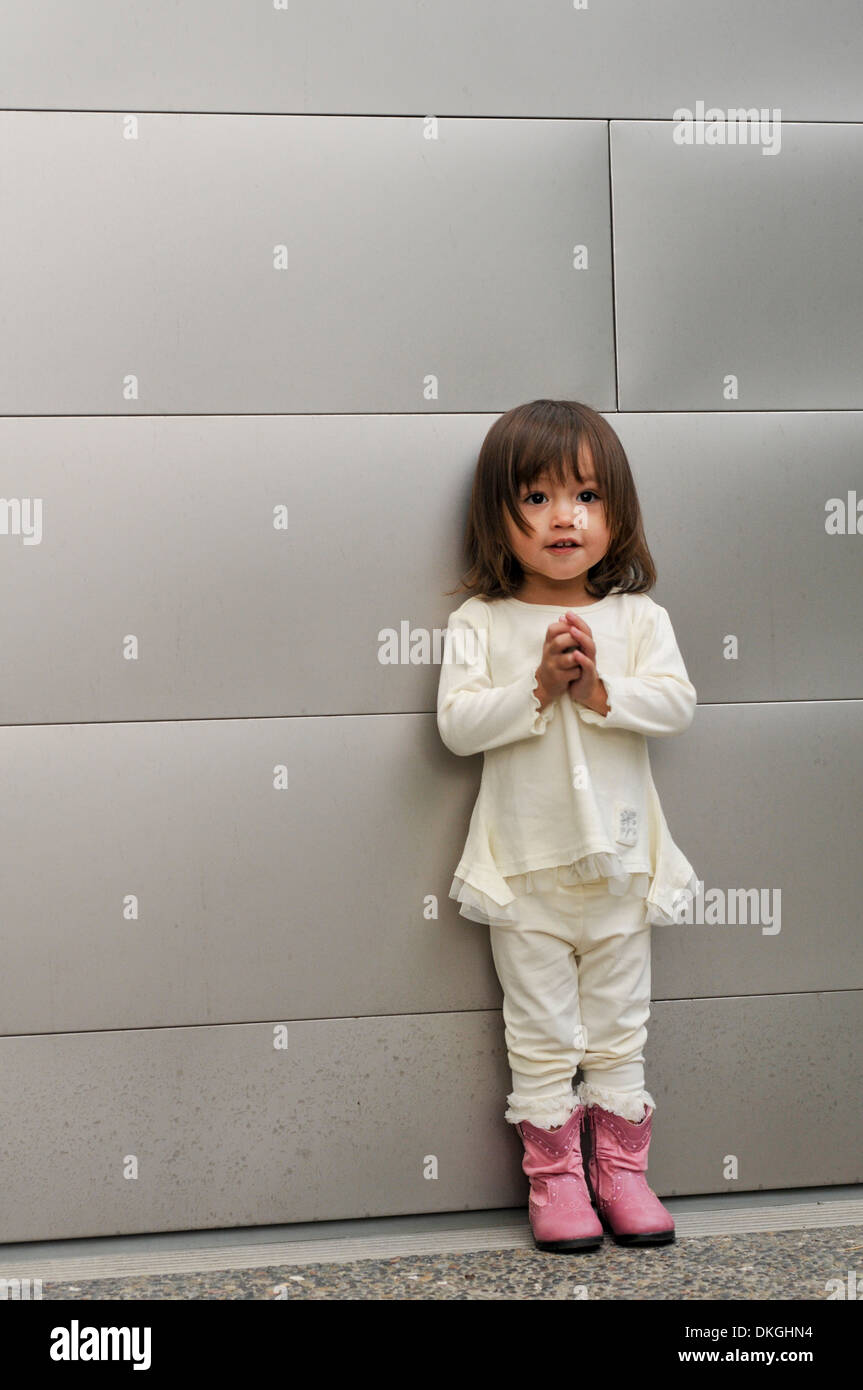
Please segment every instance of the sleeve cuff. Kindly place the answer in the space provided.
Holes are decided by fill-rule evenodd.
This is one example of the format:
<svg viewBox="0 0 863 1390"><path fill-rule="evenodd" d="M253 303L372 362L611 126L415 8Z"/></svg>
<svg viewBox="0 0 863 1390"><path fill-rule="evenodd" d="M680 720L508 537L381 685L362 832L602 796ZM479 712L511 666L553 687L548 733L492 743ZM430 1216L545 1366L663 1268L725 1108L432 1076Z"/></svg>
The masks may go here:
<svg viewBox="0 0 863 1390"><path fill-rule="evenodd" d="M602 715L584 705L575 699L573 701L579 717L587 723L605 726L614 725L614 678L610 679L597 670L597 678L602 681L606 691L606 701L609 709L606 714Z"/></svg>
<svg viewBox="0 0 863 1390"><path fill-rule="evenodd" d="M531 732L540 734L544 732L554 715L557 701L553 700L542 709L539 698L535 691L539 683L535 673L528 676L530 683L529 687L534 717Z"/></svg>

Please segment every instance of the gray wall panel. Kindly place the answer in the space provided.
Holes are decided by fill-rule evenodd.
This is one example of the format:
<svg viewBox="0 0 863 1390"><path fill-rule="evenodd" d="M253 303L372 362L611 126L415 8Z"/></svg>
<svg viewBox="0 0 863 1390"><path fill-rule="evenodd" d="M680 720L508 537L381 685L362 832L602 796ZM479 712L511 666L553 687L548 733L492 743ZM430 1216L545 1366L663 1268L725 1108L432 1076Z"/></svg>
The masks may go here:
<svg viewBox="0 0 863 1390"><path fill-rule="evenodd" d="M58 1032L457 1009L500 1004L486 930L459 917L447 896L453 872L454 821L468 822L473 778L466 764L451 769L430 716L379 719L237 720L35 727L3 732L4 789L0 825L0 873L4 894L4 967L0 975L0 1033ZM287 767L288 786L274 790L274 768ZM438 918L425 916L429 894L438 896Z"/></svg>
<svg viewBox="0 0 863 1390"><path fill-rule="evenodd" d="M853 509L863 503L860 462L863 451L863 412L826 410L727 414L653 412L608 414L627 451L639 491L648 539L660 575L654 597L668 607L700 703L856 699L863 689L863 649L853 635L863 587L863 549ZM738 638L737 656L726 656L728 636ZM844 531L833 534L833 514L839 514Z"/></svg>
<svg viewBox="0 0 863 1390"><path fill-rule="evenodd" d="M614 406L607 125L603 122L446 120L434 141L424 138L422 118L141 115L136 139L126 138L123 114L0 112L0 175L6 207L0 277L5 332L0 340L0 411L8 414L177 413L504 410L515 395L567 394L573 382L601 409ZM588 247L589 269L573 269L573 246ZM87 351L81 351L82 312L87 326Z"/></svg>
<svg viewBox="0 0 863 1390"><path fill-rule="evenodd" d="M664 1196L863 1182L863 1117L859 1101L863 1084L859 1041L863 1027L863 992L851 990L825 993L682 1000L653 1006L646 1053L646 1079L657 1106L650 1165L651 1184ZM722 1177L727 1154L738 1158L738 1178Z"/></svg>
<svg viewBox="0 0 863 1390"><path fill-rule="evenodd" d="M0 9L0 86L9 105L70 108L343 113L442 111L470 115L661 117L699 97L726 105L780 106L789 120L850 120L863 118L863 45L857 0L758 0L725 0L721 7L704 0L618 0L613 4L587 3L577 11L573 0L438 0L432 5L395 0L294 0L250 6L247 0L149 0L145 6L116 5L115 0L41 0L37 6L5 0Z"/></svg>
<svg viewBox="0 0 863 1390"><path fill-rule="evenodd" d="M861 405L860 357L863 346L863 277L860 253L860 226L863 213L863 125L782 125L779 153L765 156L763 145L702 144L684 147L673 142L673 122L631 123L611 121L619 407L624 410L674 410L855 409ZM737 399L725 399L726 376L737 376Z"/></svg>
<svg viewBox="0 0 863 1390"><path fill-rule="evenodd" d="M519 1138L502 1118L509 1081L499 1013L491 1012L288 1023L287 1050L274 1049L272 1025L65 1034L0 1040L0 1237L5 1242L496 1207L527 1207ZM648 1083L658 1100L649 1179L660 1196L862 1181L860 1110L847 1102L861 1088L857 1041L863 1018L863 992L656 1004L648 1053ZM801 1095L816 1144L800 1143ZM739 1177L726 1181L721 1172L728 1154L737 1156Z"/></svg>
<svg viewBox="0 0 863 1390"><path fill-rule="evenodd" d="M653 934L653 995L661 999L863 987L863 934L861 930L859 848L860 788L863 777L863 714L859 700L698 707L692 728L681 739L654 741L651 760L669 828L715 903L716 921L706 910L701 921L656 928ZM758 895L737 909L738 893Z"/></svg>
<svg viewBox="0 0 863 1390"><path fill-rule="evenodd" d="M274 1024L68 1034L0 1040L0 1097L4 1121L0 1135L0 1240L6 1242L141 1231L180 1230L517 1205L524 1181L502 1113L508 1079L498 1014L490 1013L287 1022L287 1050L274 1047ZM123 1176L127 1155L138 1160L137 1178ZM437 1178L424 1177L427 1155L437 1159Z"/></svg>
<svg viewBox="0 0 863 1390"><path fill-rule="evenodd" d="M386 630L442 637L448 614L465 596L447 596L460 572L464 518L476 453L495 415L395 416L0 419L0 496L41 501L41 540L33 545L14 532L0 544L0 584L17 601L0 605L0 646L6 657L0 705L2 723L416 712L435 708L439 654L400 642L396 664L379 660ZM827 534L828 502L857 491L863 442L863 412L726 414L606 414L628 450L660 579L654 596L669 609L701 703L853 698L863 686L863 648L845 629L846 597L863 591L863 548L856 534ZM125 660L122 643L128 633L140 639L139 659ZM729 633L740 641L737 660L724 658ZM274 510L287 507L287 530L274 529Z"/></svg>
<svg viewBox="0 0 863 1390"><path fill-rule="evenodd" d="M412 662L410 640L399 646L397 663L380 660L388 631L414 630L443 638L456 579L473 458L494 415L397 416L0 419L0 496L40 500L42 534L37 545L14 531L0 544L0 586L18 600L0 605L0 647L6 654L0 704L1 723L433 711L438 670L432 658ZM123 641L129 633L140 640L138 660L124 660ZM287 529L276 529L275 513L286 508Z"/></svg>
<svg viewBox="0 0 863 1390"><path fill-rule="evenodd" d="M58 725L4 731L4 798L0 823L0 878L4 885L4 969L0 976L0 1033L22 1033L236 1022L263 1018L408 1013L495 1007L501 1002L484 926L462 919L447 892L466 835L480 759L456 759L441 747L432 715L398 717ZM863 987L857 834L862 738L859 702L823 702L812 739L812 704L700 708L688 736L657 745L651 754L669 826L709 892L754 891L769 923L720 911L718 920L658 928L654 935L654 998ZM287 767L288 788L273 789L274 768ZM135 894L137 916L126 916L127 895Z"/></svg>

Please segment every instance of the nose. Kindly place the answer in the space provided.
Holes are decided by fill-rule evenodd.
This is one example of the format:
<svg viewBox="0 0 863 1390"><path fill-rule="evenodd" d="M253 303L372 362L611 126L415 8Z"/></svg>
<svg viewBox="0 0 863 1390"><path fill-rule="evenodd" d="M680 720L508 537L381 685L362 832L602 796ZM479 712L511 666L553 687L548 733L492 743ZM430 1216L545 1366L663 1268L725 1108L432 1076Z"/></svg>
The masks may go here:
<svg viewBox="0 0 863 1390"><path fill-rule="evenodd" d="M555 517L554 524L564 529L578 528L580 512L577 503L563 502L558 504L555 510Z"/></svg>

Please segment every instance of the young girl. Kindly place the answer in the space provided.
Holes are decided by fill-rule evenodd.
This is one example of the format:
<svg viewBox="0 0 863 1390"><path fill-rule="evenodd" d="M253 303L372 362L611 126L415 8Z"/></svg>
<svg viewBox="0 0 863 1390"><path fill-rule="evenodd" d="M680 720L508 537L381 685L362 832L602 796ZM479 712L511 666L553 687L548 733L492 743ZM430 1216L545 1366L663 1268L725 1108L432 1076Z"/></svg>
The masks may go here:
<svg viewBox="0 0 863 1390"><path fill-rule="evenodd" d="M502 988L505 1036L513 1086L505 1116L523 1139L532 1232L540 1250L595 1249L607 1228L621 1244L656 1244L674 1240L674 1221L645 1180L654 1101L644 1086L644 1051L649 1013L651 925L679 921L678 906L698 889L695 873L669 834L651 774L646 737L681 734L693 720L696 701L667 611L647 595L657 576L645 539L636 490L622 443L604 417L579 402L540 400L507 411L490 428L479 454L465 538L471 568L454 593L475 591L449 618L437 705L439 735L455 755L484 754L482 781L450 892L464 917L489 925L494 964ZM588 1171L597 1211L586 1186L580 1146L583 1126L591 1141ZM573 1076L580 1064L583 1079L573 1093Z"/></svg>

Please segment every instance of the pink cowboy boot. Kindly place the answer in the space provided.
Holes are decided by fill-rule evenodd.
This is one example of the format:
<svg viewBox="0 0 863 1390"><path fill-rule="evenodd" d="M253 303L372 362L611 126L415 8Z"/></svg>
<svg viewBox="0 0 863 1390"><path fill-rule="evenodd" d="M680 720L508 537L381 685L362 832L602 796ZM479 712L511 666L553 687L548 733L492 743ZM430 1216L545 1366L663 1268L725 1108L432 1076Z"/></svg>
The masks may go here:
<svg viewBox="0 0 863 1390"><path fill-rule="evenodd" d="M653 1111L645 1105L645 1116L640 1123L628 1120L598 1105L590 1105L588 1123L591 1136L591 1148L588 1164L591 1185L604 1228L610 1231L619 1245L664 1244L675 1240L674 1220L646 1182L648 1148L650 1143Z"/></svg>
<svg viewBox="0 0 863 1390"><path fill-rule="evenodd" d="M541 1250L564 1252L594 1249L602 1242L603 1228L592 1206L585 1180L581 1147L581 1130L585 1119L583 1106L579 1105L558 1130L546 1130L524 1120L515 1126L524 1142L523 1170L530 1180L529 1217L536 1247Z"/></svg>

